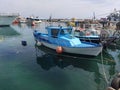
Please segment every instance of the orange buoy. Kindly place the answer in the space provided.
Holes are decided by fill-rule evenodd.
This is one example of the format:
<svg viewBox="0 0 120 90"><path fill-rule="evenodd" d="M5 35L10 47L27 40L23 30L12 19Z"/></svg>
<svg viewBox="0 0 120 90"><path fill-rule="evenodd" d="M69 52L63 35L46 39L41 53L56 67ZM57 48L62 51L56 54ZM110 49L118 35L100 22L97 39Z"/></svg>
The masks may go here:
<svg viewBox="0 0 120 90"><path fill-rule="evenodd" d="M63 48L60 46L59 45L56 49L56 51L59 55L60 54L63 52Z"/></svg>

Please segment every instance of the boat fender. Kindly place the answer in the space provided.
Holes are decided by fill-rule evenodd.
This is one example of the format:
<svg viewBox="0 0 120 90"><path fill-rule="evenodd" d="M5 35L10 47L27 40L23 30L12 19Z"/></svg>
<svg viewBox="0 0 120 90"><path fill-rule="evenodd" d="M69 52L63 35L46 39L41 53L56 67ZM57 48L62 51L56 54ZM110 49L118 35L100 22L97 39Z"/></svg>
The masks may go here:
<svg viewBox="0 0 120 90"><path fill-rule="evenodd" d="M30 25L35 26L35 22L31 22L33 23Z"/></svg>
<svg viewBox="0 0 120 90"><path fill-rule="evenodd" d="M63 48L60 46L59 45L56 49L56 51L59 55L60 54L63 52Z"/></svg>
<svg viewBox="0 0 120 90"><path fill-rule="evenodd" d="M41 46L42 44L42 43L38 41L37 44L37 46Z"/></svg>
<svg viewBox="0 0 120 90"><path fill-rule="evenodd" d="M25 41L21 41L21 44L24 46L28 45L27 44L27 42Z"/></svg>
<svg viewBox="0 0 120 90"><path fill-rule="evenodd" d="M17 20L15 20L11 23L14 24L18 24L20 22Z"/></svg>
<svg viewBox="0 0 120 90"><path fill-rule="evenodd" d="M116 90L120 89L120 73L114 78L113 79L111 83L111 87L115 89Z"/></svg>

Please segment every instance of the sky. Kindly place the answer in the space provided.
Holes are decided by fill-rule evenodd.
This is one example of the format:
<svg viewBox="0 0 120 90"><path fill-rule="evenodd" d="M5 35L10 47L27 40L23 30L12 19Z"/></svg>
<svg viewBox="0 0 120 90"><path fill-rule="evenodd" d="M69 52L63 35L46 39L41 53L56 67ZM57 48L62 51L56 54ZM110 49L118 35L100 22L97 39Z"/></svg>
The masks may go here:
<svg viewBox="0 0 120 90"><path fill-rule="evenodd" d="M116 10L120 10L120 0L0 0L0 13L18 13L22 16L24 17L28 17L33 15L34 16L38 16L40 18L49 18L51 15L54 18L71 18L84 19L93 18L94 13L95 15L95 17L98 18L102 18L106 16L110 13L116 8Z"/></svg>

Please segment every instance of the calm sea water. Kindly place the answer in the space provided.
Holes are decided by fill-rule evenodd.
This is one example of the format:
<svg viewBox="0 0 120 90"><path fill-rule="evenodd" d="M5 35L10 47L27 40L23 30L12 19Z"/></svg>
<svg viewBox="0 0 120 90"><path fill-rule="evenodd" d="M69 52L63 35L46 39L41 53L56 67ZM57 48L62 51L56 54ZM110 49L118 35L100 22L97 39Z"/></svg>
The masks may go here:
<svg viewBox="0 0 120 90"><path fill-rule="evenodd" d="M34 29L42 29L44 32L44 24L41 24L37 27L31 27L24 24L20 24L22 25L13 25L10 27L1 27L0 30L0 90L105 90L114 76L119 72L120 72L120 51L119 47L112 47L108 48L102 52L99 56L95 57L91 57L67 55L68 54L57 55L54 51L44 47L42 46L38 47L37 48L34 39L33 34L32 34ZM24 40L27 41L27 46L23 46L20 42Z"/></svg>

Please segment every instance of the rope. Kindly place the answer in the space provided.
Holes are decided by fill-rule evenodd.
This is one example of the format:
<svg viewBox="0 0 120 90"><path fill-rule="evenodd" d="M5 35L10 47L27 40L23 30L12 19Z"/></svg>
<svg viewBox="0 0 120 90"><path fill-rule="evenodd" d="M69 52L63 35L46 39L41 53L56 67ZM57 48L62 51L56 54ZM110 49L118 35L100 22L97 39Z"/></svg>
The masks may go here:
<svg viewBox="0 0 120 90"><path fill-rule="evenodd" d="M105 72L105 69L103 63L103 55L101 51L101 56L102 66L103 74L105 77L105 79L108 86L109 83L107 79L107 76Z"/></svg>

